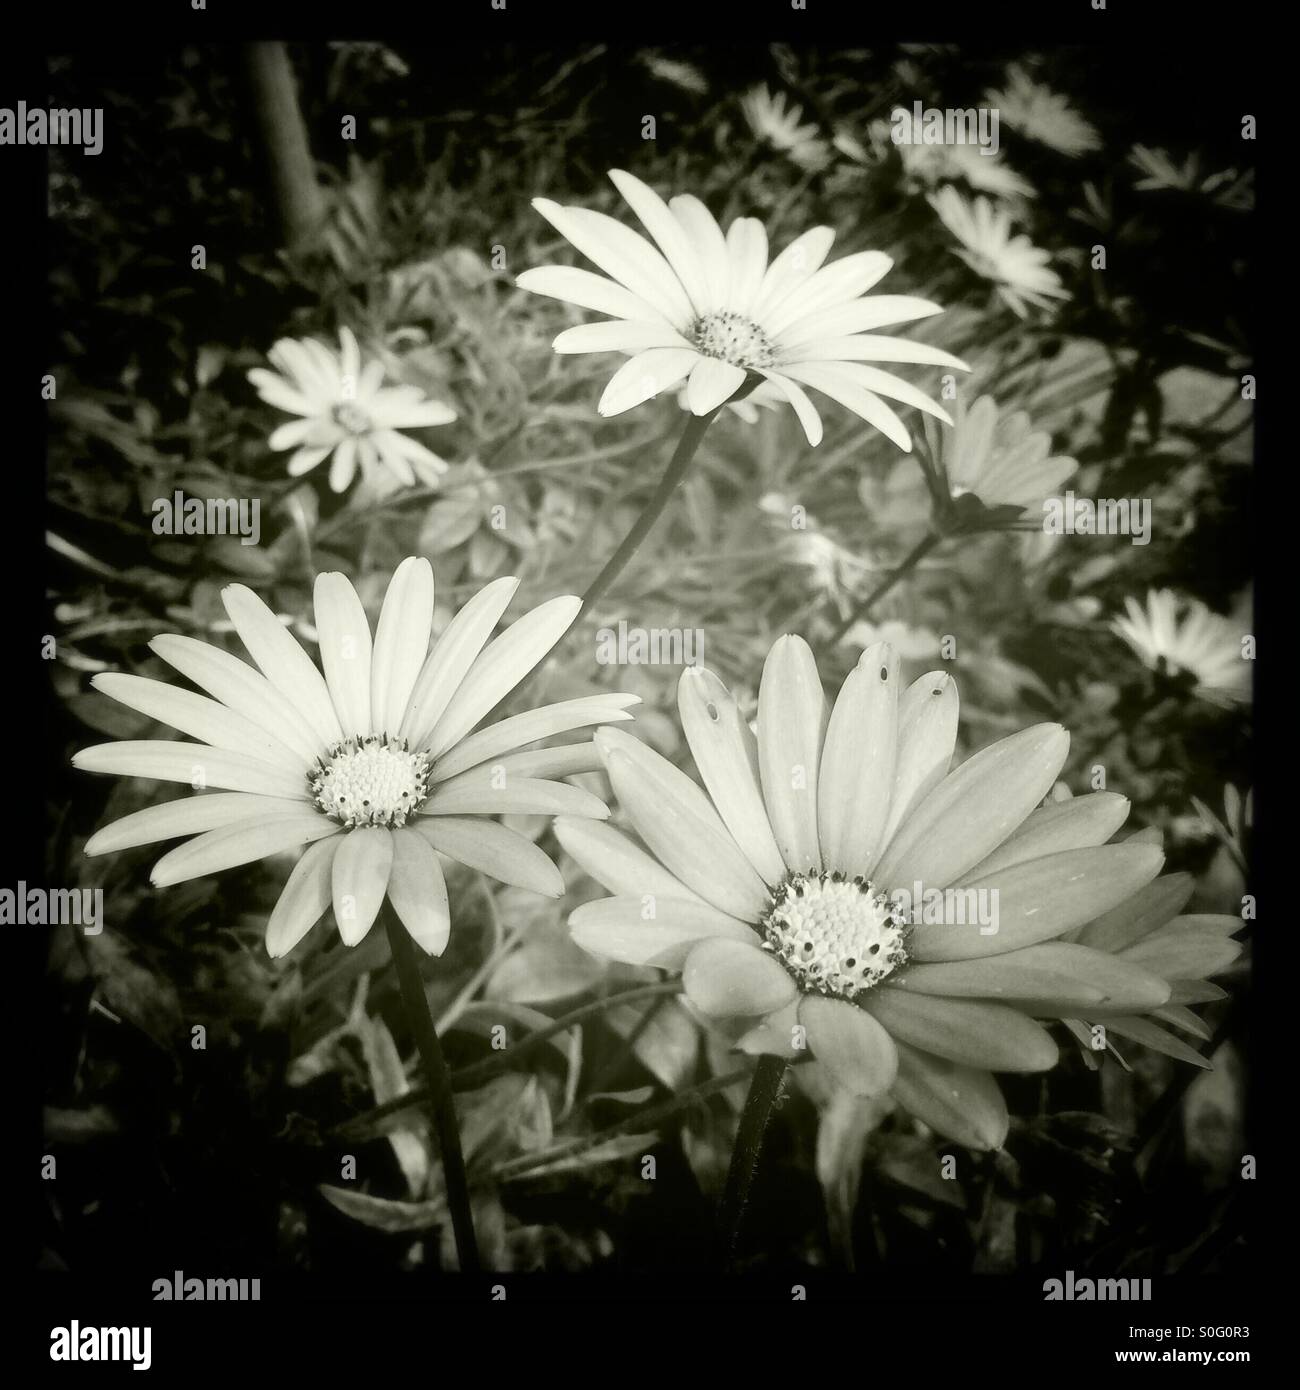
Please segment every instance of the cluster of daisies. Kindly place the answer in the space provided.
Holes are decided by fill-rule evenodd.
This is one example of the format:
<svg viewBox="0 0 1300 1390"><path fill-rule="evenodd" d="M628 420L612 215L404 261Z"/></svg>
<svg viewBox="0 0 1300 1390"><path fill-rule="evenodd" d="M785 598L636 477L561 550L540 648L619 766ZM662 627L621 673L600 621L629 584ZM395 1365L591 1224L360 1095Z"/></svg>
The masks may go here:
<svg viewBox="0 0 1300 1390"><path fill-rule="evenodd" d="M549 816L566 855L609 893L574 910L570 930L583 948L622 966L679 973L689 1005L743 1051L812 1062L852 1095L891 1098L940 1133L982 1149L1001 1145L1009 1119L994 1074L1045 1070L1058 1060L1057 1021L1089 1048L1112 1035L1201 1060L1178 1035L1204 1036L1189 1006L1218 996L1207 980L1235 959L1238 919L1183 914L1185 882L1161 879L1162 850L1144 838L1120 838L1129 803L1113 793L1055 797L1070 737L1053 723L1016 732L953 766L959 708L954 680L937 670L903 687L893 646L873 641L831 701L802 638L780 637L765 660L754 722L711 671L688 669L678 686L678 713L698 782L623 729L637 697L600 693L490 718L565 635L582 607L576 596L553 597L498 630L518 591L514 578L490 582L434 634L434 577L427 559L404 559L372 616L345 575L320 574L314 592L316 660L258 595L236 583L221 596L248 659L181 634L155 637L151 651L196 689L130 673L96 676L100 691L193 740L127 740L85 749L74 762L87 771L184 783L196 793L136 812L99 830L85 846L92 856L176 840L151 872L159 887L283 854L295 860L266 929L269 954L283 957L330 911L345 944L361 942L386 902L426 953L441 954L451 931L445 859L551 897L566 891L558 866L534 841L500 823L500 815ZM560 263L525 271L517 285L603 316L563 330L556 352L622 354L598 404L612 416L672 389L692 416L789 406L813 446L823 433L814 391L859 416L904 451L914 442L900 407L928 416L923 465L937 494L1022 513L1076 470L1026 418L983 396L951 417L920 388L880 364L968 370L955 355L888 330L941 312L930 300L875 291L892 265L872 249L830 259L834 231L814 226L773 255L762 222L739 216L725 230L694 195L661 196L618 169L609 175L645 232L603 213L537 198L536 211L601 273ZM400 483L435 485L448 465L409 432L453 423L455 411L400 382L344 328L336 351L312 340L281 340L250 380L266 402L296 417L270 436L296 476L326 464L335 491L384 470ZM1225 660L1227 621L1158 592L1113 625L1144 661L1192 670L1206 691L1240 693L1241 669ZM1040 252L1010 233L1009 215L943 186L932 201L971 266L996 281L1017 313L1063 294ZM747 119L808 168L817 166L799 112L764 95L746 103ZM1064 118L1014 82L998 99L1031 136ZM996 903L995 922L921 911L930 894ZM594 772L606 778L611 806L573 779ZM1069 132L1074 151L1090 148L1086 130Z"/></svg>

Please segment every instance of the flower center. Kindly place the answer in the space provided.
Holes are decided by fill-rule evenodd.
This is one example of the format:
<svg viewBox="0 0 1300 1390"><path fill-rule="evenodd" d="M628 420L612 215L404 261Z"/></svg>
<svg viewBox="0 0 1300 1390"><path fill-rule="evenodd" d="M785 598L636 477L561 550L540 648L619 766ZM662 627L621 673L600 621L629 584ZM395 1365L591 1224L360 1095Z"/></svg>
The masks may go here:
<svg viewBox="0 0 1300 1390"><path fill-rule="evenodd" d="M346 431L356 436L368 434L373 428L372 421L366 413L354 404L343 402L334 406L332 412L334 421Z"/></svg>
<svg viewBox="0 0 1300 1390"><path fill-rule="evenodd" d="M859 876L850 880L843 873L790 873L772 893L771 905L760 924L765 937L763 949L773 952L804 992L851 998L877 984L906 961L906 918L873 883Z"/></svg>
<svg viewBox="0 0 1300 1390"><path fill-rule="evenodd" d="M718 358L745 369L757 369L770 367L776 359L774 349L766 333L758 324L732 311L720 311L703 316L696 320L689 333L696 349L703 355Z"/></svg>
<svg viewBox="0 0 1300 1390"><path fill-rule="evenodd" d="M350 828L361 826L402 826L427 797L429 761L426 753L408 751L406 740L391 739L386 735L351 736L329 750L328 758L319 762L308 778L318 809Z"/></svg>

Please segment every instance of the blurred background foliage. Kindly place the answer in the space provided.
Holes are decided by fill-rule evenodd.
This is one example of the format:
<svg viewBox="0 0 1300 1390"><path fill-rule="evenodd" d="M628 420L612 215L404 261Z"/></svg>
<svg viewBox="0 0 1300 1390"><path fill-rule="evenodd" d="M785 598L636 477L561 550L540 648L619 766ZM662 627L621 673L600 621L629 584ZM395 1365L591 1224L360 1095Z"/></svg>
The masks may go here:
<svg viewBox="0 0 1300 1390"><path fill-rule="evenodd" d="M1187 75L1074 55L893 44L878 49L525 47L483 50L340 42L289 47L328 219L314 252L282 252L237 49L78 51L51 64L51 104L105 105L107 140L97 159L51 150L50 225L59 385L47 466L60 738L49 780L51 881L104 887L110 930L56 941L51 978L50 1144L68 1155L50 1212L48 1262L95 1268L130 1248L165 1271L396 1269L448 1260L437 1161L417 1111L340 1134L337 1128L408 1087L396 990L378 934L349 952L322 928L285 962L267 960L260 936L285 868L273 862L156 894L147 887L147 850L86 863L79 848L94 825L157 798L156 789L71 775L66 754L101 737L140 737L148 722L90 691L94 671L162 672L145 643L161 630L230 642L219 590L235 578L254 585L310 647L312 575L344 569L372 611L402 556L427 555L438 578L439 624L490 577L520 574L519 608L584 587L627 530L662 469L683 417L672 393L613 420L594 413L609 359L555 356L549 342L578 312L514 288L520 270L569 254L528 202L541 194L627 216L604 172L623 165L662 192L693 191L719 216L758 215L777 246L817 222L837 229L836 254L879 247L896 259L886 290L931 296L949 310L914 330L976 367L958 389L1025 410L1081 468L1070 484L1080 496L1152 498L1153 539L1000 534L948 541L872 613L915 674L942 664L959 678L962 751L1045 717L1073 730L1067 785L1089 791L1098 767L1199 885L1190 911L1237 911L1244 890L1249 713L1198 701L1187 678L1149 672L1108 626L1127 596L1172 586L1223 612L1249 601L1252 438L1240 378L1252 370L1247 321L1253 197L1239 126L1174 96ZM800 1068L772 1137L751 1234L757 1262L998 1272L1044 1266L1106 1273L1223 1267L1241 1221L1228 1181L1242 1151L1244 1044L1229 1004L1210 1006L1217 1070L1202 1074L1134 1048L1130 1071L1069 1056L1054 1074L1007 1082L1017 1121L1005 1153L959 1157L957 1181L939 1178L940 1141L900 1115L829 1096ZM752 706L766 649L782 631L803 632L833 690L862 644L831 639L856 605L926 532L931 504L915 461L836 407L821 447L809 450L790 411L725 412L652 540L538 676L552 699L603 686L640 693L639 734L680 759L673 667L597 665L593 630L611 624L702 629L705 660ZM700 1258L745 1088L737 1081L658 1122L669 1093L737 1071L737 1059L673 998L600 1009L462 1097L484 1256L498 1269L665 1266ZM961 261L887 132L893 104L974 106L1016 63L1070 100L1099 133L1098 147L1070 158L1003 125L1001 162L1027 189L1004 200L1060 273L1071 296L1054 314L1017 319ZM454 405L460 418L428 439L454 466L438 490L365 485L338 497L319 474L290 480L265 440L280 419L244 379L283 335L334 340L344 323L402 380ZM555 904L454 870L452 946L426 978L454 1066L489 1060L492 1024L524 1029L654 974L604 966L568 942L563 918L596 887L566 861L567 899ZM150 505L174 492L262 500L262 541L154 535ZM799 107L810 136L783 150L749 124L739 98L760 84Z"/></svg>

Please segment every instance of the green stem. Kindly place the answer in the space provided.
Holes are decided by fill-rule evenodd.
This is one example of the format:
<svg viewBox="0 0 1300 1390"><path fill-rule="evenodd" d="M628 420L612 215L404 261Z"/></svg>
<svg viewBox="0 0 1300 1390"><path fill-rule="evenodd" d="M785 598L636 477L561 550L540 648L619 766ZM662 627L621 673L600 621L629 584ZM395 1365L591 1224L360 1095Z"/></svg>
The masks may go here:
<svg viewBox="0 0 1300 1390"><path fill-rule="evenodd" d="M876 603L888 594L903 577L916 567L919 563L942 539L941 535L932 532L926 535L891 573L853 611L831 637L831 646L840 642L852 627L868 618Z"/></svg>
<svg viewBox="0 0 1300 1390"><path fill-rule="evenodd" d="M745 1213L754 1179L757 1172L767 1128L781 1092L787 1064L784 1058L767 1055L760 1058L754 1073L742 1113L728 1173L720 1214L720 1228L725 1262L729 1267L735 1263Z"/></svg>
<svg viewBox="0 0 1300 1390"><path fill-rule="evenodd" d="M690 415L665 472L654 494L648 501L628 534L583 594L581 614L605 593L626 566L660 516L688 469L708 427L719 412L721 406L706 415Z"/></svg>
<svg viewBox="0 0 1300 1390"><path fill-rule="evenodd" d="M383 913L390 947L409 1023L413 1030L426 1081L426 1090L442 1162L447 1197L461 1273L478 1273L480 1263L450 1076L433 1023L413 943L394 912L385 906Z"/></svg>

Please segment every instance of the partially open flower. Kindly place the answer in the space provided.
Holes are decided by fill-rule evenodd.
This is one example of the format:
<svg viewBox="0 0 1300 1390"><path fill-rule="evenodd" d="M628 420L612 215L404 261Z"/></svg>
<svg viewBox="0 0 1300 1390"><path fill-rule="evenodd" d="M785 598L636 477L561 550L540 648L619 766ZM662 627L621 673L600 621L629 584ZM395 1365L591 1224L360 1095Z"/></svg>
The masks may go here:
<svg viewBox="0 0 1300 1390"><path fill-rule="evenodd" d="M81 770L180 782L206 793L138 811L99 830L85 845L90 856L191 836L157 861L151 879L160 888L288 851L303 851L267 924L267 950L279 957L295 946L331 905L344 943L355 946L368 933L385 898L425 952L442 954L451 919L438 852L510 884L558 897L564 890L558 869L533 842L489 818L501 814L608 815L600 799L561 779L600 766L591 742L530 749L552 735L627 717L636 695L601 694L530 710L470 732L540 662L573 622L581 602L575 597L557 597L523 615L494 640L491 635L519 585L509 576L489 584L458 612L430 648L435 582L428 560L409 558L393 574L374 635L353 584L339 572L317 576L314 605L324 675L263 601L245 585L230 585L221 597L254 666L189 636L167 635L153 639L152 650L208 695L131 674L101 674L92 682L107 695L200 741L122 741L86 748L72 759Z"/></svg>
<svg viewBox="0 0 1300 1390"><path fill-rule="evenodd" d="M363 363L355 336L345 326L340 333L340 352L335 352L313 339L280 339L267 355L280 374L256 367L247 374L263 401L300 418L277 428L268 439L272 450L295 449L287 467L291 476L303 475L330 458L329 483L334 492L346 491L359 467L364 478L383 467L405 486L418 480L433 487L448 467L444 460L402 430L450 423L457 418L456 412L440 402L427 399L416 386L385 384L385 368L377 359Z"/></svg>
<svg viewBox="0 0 1300 1390"><path fill-rule="evenodd" d="M1097 130L1071 106L1067 98L1037 82L1019 65L1013 63L1007 70L1004 88L986 94L985 103L999 111L1001 120L1024 135L1071 158L1100 148L1101 140Z"/></svg>
<svg viewBox="0 0 1300 1390"><path fill-rule="evenodd" d="M1110 626L1134 651L1150 670L1187 674L1195 681L1195 693L1207 702L1224 706L1251 702L1251 672L1242 643L1248 634L1243 623L1211 611L1203 602L1163 589L1148 591L1145 606L1132 596L1125 599L1126 616L1115 619Z"/></svg>
<svg viewBox="0 0 1300 1390"><path fill-rule="evenodd" d="M993 743L950 771L959 715L956 686L945 672L933 672L900 691L898 658L883 642L865 651L828 711L811 650L791 635L774 644L763 671L755 736L722 682L705 669L685 672L678 687L681 723L705 789L636 739L608 728L594 736L611 784L642 845L610 826L560 817L555 830L571 856L614 895L579 907L569 919L573 937L587 950L614 960L681 971L687 996L706 1016L745 1021L739 1048L795 1058L811 1053L842 1087L861 1097L890 1094L907 1110L947 1136L981 1149L1002 1144L1009 1117L992 1073L1044 1071L1057 1061L1057 1042L1035 1018L1099 1009L1127 1019L1167 1005L1172 991L1162 971L1102 947L1068 940L1069 933L1121 907L1155 878L1164 858L1159 845L1108 842L1129 813L1126 798L1106 791L1040 807L1056 782L1070 739L1060 725L1041 724Z"/></svg>
<svg viewBox="0 0 1300 1390"><path fill-rule="evenodd" d="M963 399L958 401L951 430L926 427L941 492L955 502L970 494L987 508L1040 508L1044 500L1055 495L1062 484L1076 472L1079 464L1071 457L1051 455L1051 437L1046 431L1034 430L1028 415L1024 411L1001 412L992 397L980 396L968 409Z"/></svg>
<svg viewBox="0 0 1300 1390"><path fill-rule="evenodd" d="M684 381L690 410L706 416L731 399L749 379L769 381L793 407L811 445L822 440L821 420L803 387L818 390L874 426L905 451L912 446L908 431L883 396L948 421L947 414L916 387L869 362L905 362L968 370L956 357L932 346L873 332L942 312L940 306L912 296L866 294L890 271L892 260L879 251L862 251L824 265L835 235L829 226L806 230L770 262L766 230L755 218L736 218L725 235L702 201L682 194L667 202L631 174L615 169L609 175L653 238L653 242L605 214L536 198L534 205L572 244L612 278L561 265L528 270L518 277L518 286L612 316L605 321L569 328L554 340L557 353L618 352L630 358L610 379L597 408L602 415L617 415Z"/></svg>
<svg viewBox="0 0 1300 1390"><path fill-rule="evenodd" d="M1012 235L1011 215L980 196L971 203L952 187L945 187L928 199L938 217L962 246L955 252L976 274L994 284L999 295L1018 316L1027 317L1027 304L1049 309L1055 301L1071 297L1054 270L1050 269L1050 256L1022 234Z"/></svg>

